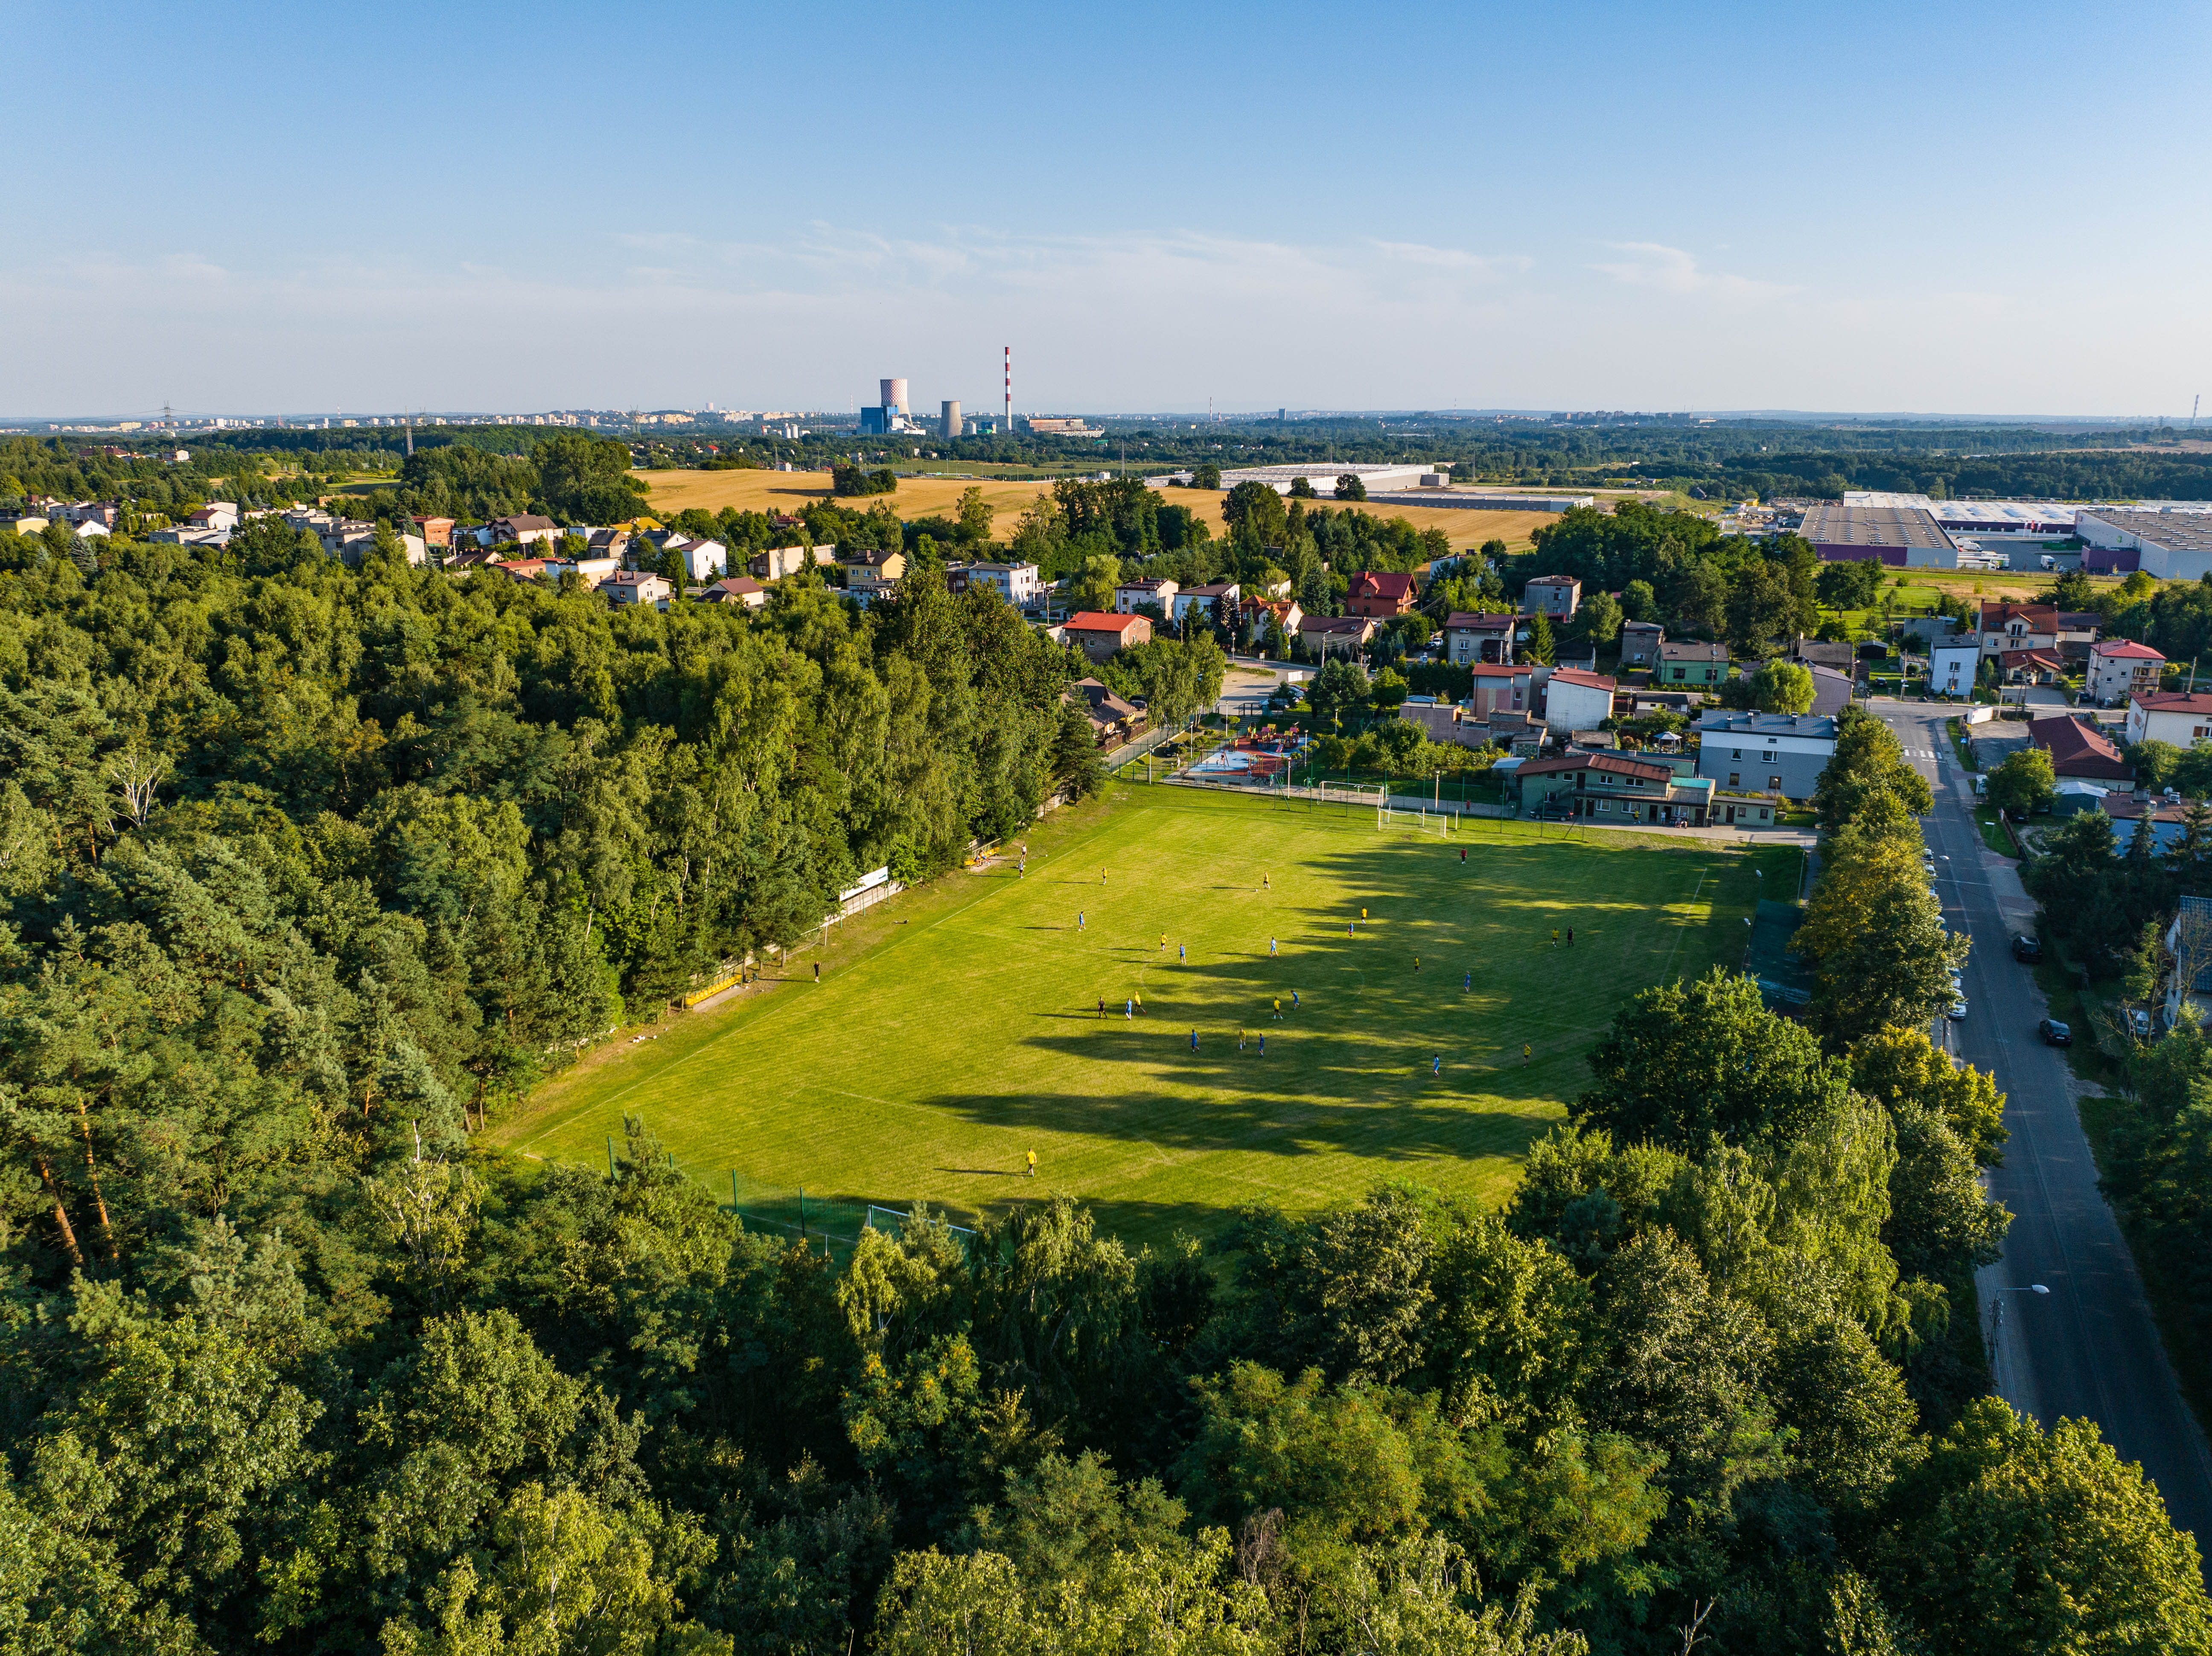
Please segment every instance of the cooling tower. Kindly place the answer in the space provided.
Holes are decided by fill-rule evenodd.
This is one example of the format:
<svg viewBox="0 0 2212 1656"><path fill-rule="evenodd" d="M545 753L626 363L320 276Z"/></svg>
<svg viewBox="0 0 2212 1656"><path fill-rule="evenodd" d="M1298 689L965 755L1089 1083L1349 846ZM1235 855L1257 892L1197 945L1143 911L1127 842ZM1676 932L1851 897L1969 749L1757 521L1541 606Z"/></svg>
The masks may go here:
<svg viewBox="0 0 2212 1656"><path fill-rule="evenodd" d="M903 378L884 379L880 381L881 400L887 411L895 409L901 415L908 413L908 384Z"/></svg>
<svg viewBox="0 0 2212 1656"><path fill-rule="evenodd" d="M948 440L959 438L963 434L963 427L961 406L959 400L944 400L941 404L940 424L940 436Z"/></svg>

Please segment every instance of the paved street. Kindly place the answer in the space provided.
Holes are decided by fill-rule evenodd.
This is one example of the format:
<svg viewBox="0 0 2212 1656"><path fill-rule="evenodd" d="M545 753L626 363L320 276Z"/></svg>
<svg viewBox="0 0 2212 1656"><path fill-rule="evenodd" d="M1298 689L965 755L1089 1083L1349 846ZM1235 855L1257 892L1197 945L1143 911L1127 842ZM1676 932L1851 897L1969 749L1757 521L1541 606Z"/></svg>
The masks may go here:
<svg viewBox="0 0 2212 1656"><path fill-rule="evenodd" d="M1964 976L1969 1016L1944 1028L1956 1057L1993 1073L2007 1099L2005 1165L1990 1174L1990 1192L2014 1215L2003 1259L1979 1274L1981 1327L1994 1347L1993 1377L2002 1396L2047 1425L2062 1417L2088 1416L2125 1459L2140 1462L2164 1494L2175 1522L2212 1544L2212 1456L2182 1399L2126 1246L2097 1185L2096 1168L2069 1092L2065 1058L2039 1042L2035 1028L2046 1010L2030 972L2010 957L2009 935L2033 927L2033 910L2009 861L1986 853L1970 810L1964 779L1949 748L1941 706L1879 699L1868 705L1893 725L1912 762L1935 784L1936 810L1925 825L1947 924L1975 939Z"/></svg>

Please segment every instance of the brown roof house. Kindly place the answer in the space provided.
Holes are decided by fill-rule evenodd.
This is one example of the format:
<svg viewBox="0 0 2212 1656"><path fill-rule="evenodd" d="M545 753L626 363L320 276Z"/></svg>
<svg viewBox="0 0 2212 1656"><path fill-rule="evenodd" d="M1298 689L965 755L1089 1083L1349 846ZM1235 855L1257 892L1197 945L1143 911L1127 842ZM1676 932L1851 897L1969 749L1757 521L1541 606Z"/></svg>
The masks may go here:
<svg viewBox="0 0 2212 1656"><path fill-rule="evenodd" d="M2032 719L2029 725L2030 743L2050 755L2055 774L2063 778L2076 778L2131 786L2133 773L2116 746L2100 730L2084 720L2058 715Z"/></svg>
<svg viewBox="0 0 2212 1656"><path fill-rule="evenodd" d="M1350 577L1346 604L1351 615L1388 620L1412 610L1414 595L1414 579L1413 574L1363 571Z"/></svg>
<svg viewBox="0 0 2212 1656"><path fill-rule="evenodd" d="M1095 677L1085 677L1078 681L1064 693L1065 699L1083 707L1092 726L1097 745L1103 748L1118 746L1133 738L1143 728L1146 715L1135 707L1116 695Z"/></svg>

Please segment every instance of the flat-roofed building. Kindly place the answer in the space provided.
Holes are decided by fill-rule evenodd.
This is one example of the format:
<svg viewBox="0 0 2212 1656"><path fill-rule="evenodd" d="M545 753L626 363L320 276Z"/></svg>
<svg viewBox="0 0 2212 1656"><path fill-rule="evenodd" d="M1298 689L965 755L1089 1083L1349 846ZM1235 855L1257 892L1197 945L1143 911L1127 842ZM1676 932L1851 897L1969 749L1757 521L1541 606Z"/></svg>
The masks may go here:
<svg viewBox="0 0 2212 1656"><path fill-rule="evenodd" d="M1929 511L1920 507L1856 507L1819 501L1807 510L1799 533L1814 547L1820 558L1829 561L1875 561L1894 567L1958 568L1960 548Z"/></svg>
<svg viewBox="0 0 2212 1656"><path fill-rule="evenodd" d="M2087 545L2081 562L2085 570L2124 573L2138 568L2161 579L2197 579L2212 571L2212 509L2171 507L2156 509L2082 508L2076 513L2076 532Z"/></svg>
<svg viewBox="0 0 2212 1656"><path fill-rule="evenodd" d="M1936 500L1924 494L1881 491L1846 491L1842 503L1848 507L1925 510L1948 533L1978 537L2058 538L2075 533L2076 507L2056 502L2024 500Z"/></svg>

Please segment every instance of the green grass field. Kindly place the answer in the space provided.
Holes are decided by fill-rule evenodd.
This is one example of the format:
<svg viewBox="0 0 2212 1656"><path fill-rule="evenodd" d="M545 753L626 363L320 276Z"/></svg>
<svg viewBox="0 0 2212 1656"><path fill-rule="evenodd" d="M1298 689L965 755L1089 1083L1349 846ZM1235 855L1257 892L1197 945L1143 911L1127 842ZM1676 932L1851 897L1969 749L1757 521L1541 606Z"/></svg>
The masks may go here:
<svg viewBox="0 0 2212 1656"><path fill-rule="evenodd" d="M1486 1202L1503 1197L1523 1149L1587 1081L1584 1055L1625 996L1669 977L1741 962L1760 867L1777 895L1795 889L1801 853L1617 834L1569 841L1494 821L1447 840L1375 826L1372 811L1287 806L1164 786L1121 786L1032 830L1026 877L1008 864L949 876L839 927L825 949L795 951L783 979L665 1026L657 1039L614 1046L550 1085L499 1136L523 1154L600 1166L626 1112L641 1115L685 1168L727 1196L731 1174L823 1198L902 1207L919 1197L963 1215L1063 1189L1090 1203L1105 1228L1136 1240L1212 1229L1247 1203L1304 1210L1353 1198L1382 1178L1407 1177Z"/></svg>

